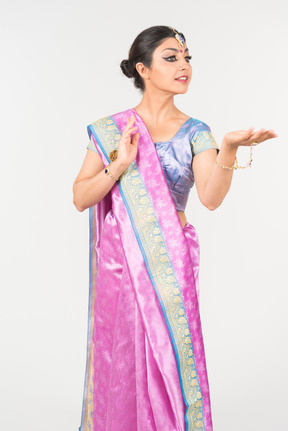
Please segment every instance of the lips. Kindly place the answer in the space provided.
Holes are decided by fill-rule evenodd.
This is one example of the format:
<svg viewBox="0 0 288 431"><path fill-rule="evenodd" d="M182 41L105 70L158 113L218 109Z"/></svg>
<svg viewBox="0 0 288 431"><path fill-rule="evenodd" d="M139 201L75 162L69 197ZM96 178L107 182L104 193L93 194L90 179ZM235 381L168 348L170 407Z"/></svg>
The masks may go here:
<svg viewBox="0 0 288 431"><path fill-rule="evenodd" d="M183 75L177 78L176 79L176 80L187 81L188 80L188 76L187 75Z"/></svg>

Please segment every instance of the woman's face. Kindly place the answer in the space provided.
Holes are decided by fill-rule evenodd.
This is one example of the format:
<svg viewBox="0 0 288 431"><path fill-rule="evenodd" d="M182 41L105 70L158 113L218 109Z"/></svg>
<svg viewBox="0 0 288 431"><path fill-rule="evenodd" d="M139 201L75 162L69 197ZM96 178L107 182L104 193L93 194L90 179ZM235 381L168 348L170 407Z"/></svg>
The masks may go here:
<svg viewBox="0 0 288 431"><path fill-rule="evenodd" d="M174 94L182 94L187 91L192 77L192 67L190 63L189 51L185 42L182 48L174 37L169 37L163 41L161 45L155 49L152 59L152 64L150 69L145 68L149 80L145 80L145 84L154 90L159 89ZM179 79L182 75L183 79Z"/></svg>

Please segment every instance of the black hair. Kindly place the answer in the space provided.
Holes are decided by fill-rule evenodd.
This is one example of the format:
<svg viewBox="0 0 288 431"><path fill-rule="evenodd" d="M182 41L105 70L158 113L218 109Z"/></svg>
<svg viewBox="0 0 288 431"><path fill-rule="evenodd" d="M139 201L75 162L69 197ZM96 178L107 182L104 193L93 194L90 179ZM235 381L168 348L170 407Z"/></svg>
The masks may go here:
<svg viewBox="0 0 288 431"><path fill-rule="evenodd" d="M121 61L120 67L123 73L129 78L134 78L134 86L139 89L143 93L145 89L145 83L135 67L138 62L143 63L146 67L150 68L152 63L152 58L154 50L159 46L165 38L171 37L175 37L175 33L172 28L165 26L152 26L143 31L136 37L129 50L129 58ZM183 37L184 41L186 42L185 36L175 29L178 34Z"/></svg>

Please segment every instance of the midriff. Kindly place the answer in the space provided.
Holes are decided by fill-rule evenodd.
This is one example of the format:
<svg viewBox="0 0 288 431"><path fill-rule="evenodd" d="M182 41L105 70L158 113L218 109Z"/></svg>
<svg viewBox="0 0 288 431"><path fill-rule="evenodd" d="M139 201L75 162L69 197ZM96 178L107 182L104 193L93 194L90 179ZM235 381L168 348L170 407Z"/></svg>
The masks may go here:
<svg viewBox="0 0 288 431"><path fill-rule="evenodd" d="M185 211L177 211L178 215L182 225L182 228L184 228L187 222L186 216L184 212Z"/></svg>

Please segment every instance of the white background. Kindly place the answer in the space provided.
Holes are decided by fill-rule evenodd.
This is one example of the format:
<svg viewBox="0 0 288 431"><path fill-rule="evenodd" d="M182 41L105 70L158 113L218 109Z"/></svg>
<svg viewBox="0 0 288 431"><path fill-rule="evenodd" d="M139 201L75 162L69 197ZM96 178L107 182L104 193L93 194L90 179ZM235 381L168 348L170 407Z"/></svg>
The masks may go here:
<svg viewBox="0 0 288 431"><path fill-rule="evenodd" d="M1 183L1 368L0 429L7 431L79 431L85 369L88 301L88 211L78 213L72 203L72 186L85 156L88 139L86 126L95 120L135 106L140 102L141 95L121 72L119 64L125 58L134 39L140 31L153 25L169 25L184 33L192 58L193 77L188 92L175 98L175 103L184 113L208 123L220 147L225 132L251 127L274 129L280 137L254 147L252 167L234 172L231 188L222 205L214 211L209 211L199 201L195 187L191 191L187 212L188 221L197 229L201 244L200 304L209 380L214 431L288 431L287 415L287 122L287 4L284 0L200 1L67 1L19 1L1 2ZM239 164L245 164L249 157L249 148L240 148L237 154Z"/></svg>

